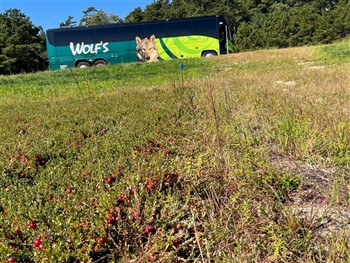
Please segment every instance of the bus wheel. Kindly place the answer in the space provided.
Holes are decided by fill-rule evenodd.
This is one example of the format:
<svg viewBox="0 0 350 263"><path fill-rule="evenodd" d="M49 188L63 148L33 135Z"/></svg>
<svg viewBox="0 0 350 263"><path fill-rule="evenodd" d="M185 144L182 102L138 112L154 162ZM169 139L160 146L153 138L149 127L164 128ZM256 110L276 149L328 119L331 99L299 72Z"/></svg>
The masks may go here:
<svg viewBox="0 0 350 263"><path fill-rule="evenodd" d="M85 68L90 67L90 64L89 63L85 61L82 61L78 63L76 67L79 68Z"/></svg>
<svg viewBox="0 0 350 263"><path fill-rule="evenodd" d="M203 51L202 57L210 57L215 56L218 54L214 51L205 51L204 53Z"/></svg>
<svg viewBox="0 0 350 263"><path fill-rule="evenodd" d="M92 64L97 67L105 66L107 64L106 61L102 60L97 60Z"/></svg>

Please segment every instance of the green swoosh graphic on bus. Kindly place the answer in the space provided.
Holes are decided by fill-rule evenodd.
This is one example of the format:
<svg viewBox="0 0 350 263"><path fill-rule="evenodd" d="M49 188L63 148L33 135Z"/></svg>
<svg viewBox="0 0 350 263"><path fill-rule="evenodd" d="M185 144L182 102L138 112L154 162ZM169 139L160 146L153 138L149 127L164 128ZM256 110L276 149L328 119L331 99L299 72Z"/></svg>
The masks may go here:
<svg viewBox="0 0 350 263"><path fill-rule="evenodd" d="M179 38L177 39L177 43L174 43L178 48L180 50L186 55L190 56L197 55L199 50L197 49L198 43L200 43L204 45L199 45L202 47L200 51L205 50L217 50L218 40L216 39L205 37L188 37L186 38Z"/></svg>
<svg viewBox="0 0 350 263"><path fill-rule="evenodd" d="M170 60L174 58L183 58L200 57L203 51L211 50L216 51L219 55L219 43L217 39L211 37L201 36L185 36L181 37L163 38L155 39L158 47L158 51L159 57L163 60Z"/></svg>
<svg viewBox="0 0 350 263"><path fill-rule="evenodd" d="M180 58L200 57L203 51L210 50L216 51L219 55L219 44L217 39L209 37L196 35L197 36L188 36L168 38L162 38L156 39L156 41L158 48L159 57L163 60L170 60L174 58Z"/></svg>
<svg viewBox="0 0 350 263"><path fill-rule="evenodd" d="M161 39L158 39L160 43L161 47L161 49L158 49L159 56L164 60L168 60L170 59L177 58L169 49L165 43L163 39L164 38L159 38ZM166 56L164 56L165 54L170 58L166 59Z"/></svg>

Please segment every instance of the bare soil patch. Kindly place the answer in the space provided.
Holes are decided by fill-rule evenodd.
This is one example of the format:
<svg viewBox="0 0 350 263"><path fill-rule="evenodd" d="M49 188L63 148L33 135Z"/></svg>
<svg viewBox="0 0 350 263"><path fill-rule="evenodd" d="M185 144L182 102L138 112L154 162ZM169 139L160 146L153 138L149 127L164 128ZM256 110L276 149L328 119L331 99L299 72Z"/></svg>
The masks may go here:
<svg viewBox="0 0 350 263"><path fill-rule="evenodd" d="M316 165L311 165L304 162L280 155L273 155L270 160L272 166L276 168L301 177L301 183L298 189L290 194L289 199L286 205L300 218L314 230L316 234L325 237L329 237L333 234L337 235L341 233L345 230L350 230L350 211L348 203L342 202L337 202L333 197L336 191L342 191L338 189L335 190L336 179L340 176L338 167L323 167Z"/></svg>

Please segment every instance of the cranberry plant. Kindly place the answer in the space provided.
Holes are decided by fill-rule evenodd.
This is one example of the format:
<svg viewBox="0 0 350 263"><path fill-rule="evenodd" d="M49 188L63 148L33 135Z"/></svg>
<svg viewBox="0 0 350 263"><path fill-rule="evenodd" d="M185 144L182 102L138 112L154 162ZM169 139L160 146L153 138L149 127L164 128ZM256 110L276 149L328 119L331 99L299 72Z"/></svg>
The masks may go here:
<svg viewBox="0 0 350 263"><path fill-rule="evenodd" d="M195 237L195 225L191 216L192 199L191 192L200 168L196 163L196 152L200 152L200 145L192 139L199 130L191 130L194 120L187 106L183 107L179 101L187 99L187 95L169 90L137 91L118 90L115 94L94 95L85 99L73 97L51 100L44 98L24 104L13 104L13 109L1 117L6 125L2 132L1 171L0 257L3 261L26 262L80 262L142 259L146 261L165 260L185 260L198 257L199 253Z"/></svg>

